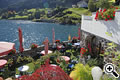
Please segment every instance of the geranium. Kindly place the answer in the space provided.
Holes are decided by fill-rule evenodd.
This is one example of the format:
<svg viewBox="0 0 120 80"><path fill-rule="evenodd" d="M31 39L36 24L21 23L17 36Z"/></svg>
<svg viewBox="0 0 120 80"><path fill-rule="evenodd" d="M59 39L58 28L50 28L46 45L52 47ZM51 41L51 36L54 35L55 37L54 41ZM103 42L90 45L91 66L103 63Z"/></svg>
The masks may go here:
<svg viewBox="0 0 120 80"><path fill-rule="evenodd" d="M83 54L87 51L85 48L81 48L81 49L80 53Z"/></svg>
<svg viewBox="0 0 120 80"><path fill-rule="evenodd" d="M110 18L110 15L106 16L109 18Z"/></svg>
<svg viewBox="0 0 120 80"><path fill-rule="evenodd" d="M105 12L107 10L105 9L102 11Z"/></svg>
<svg viewBox="0 0 120 80"><path fill-rule="evenodd" d="M112 20L112 18L108 19L111 20Z"/></svg>
<svg viewBox="0 0 120 80"><path fill-rule="evenodd" d="M106 18L105 21L108 21Z"/></svg>
<svg viewBox="0 0 120 80"><path fill-rule="evenodd" d="M38 47L38 45L33 43L31 46L31 49L34 49Z"/></svg>
<svg viewBox="0 0 120 80"><path fill-rule="evenodd" d="M59 40L54 41L57 43L58 43L61 41Z"/></svg>
<svg viewBox="0 0 120 80"><path fill-rule="evenodd" d="M12 54L16 53L16 49L12 49L11 53L14 53Z"/></svg>
<svg viewBox="0 0 120 80"><path fill-rule="evenodd" d="M115 9L104 9L103 11L101 10L96 12L95 20L105 20L106 21L114 19L115 15Z"/></svg>

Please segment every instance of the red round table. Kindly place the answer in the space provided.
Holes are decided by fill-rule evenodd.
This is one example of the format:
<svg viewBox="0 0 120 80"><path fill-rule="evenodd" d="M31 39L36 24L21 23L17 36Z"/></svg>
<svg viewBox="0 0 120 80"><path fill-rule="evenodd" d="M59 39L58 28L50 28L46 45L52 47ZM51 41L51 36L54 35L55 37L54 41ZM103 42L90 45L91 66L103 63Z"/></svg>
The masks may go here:
<svg viewBox="0 0 120 80"><path fill-rule="evenodd" d="M4 59L0 60L0 68L3 68L4 66L7 62L7 60L2 60Z"/></svg>
<svg viewBox="0 0 120 80"><path fill-rule="evenodd" d="M45 50L44 50L40 52L42 55L45 55ZM48 54L52 53L52 51L48 50Z"/></svg>

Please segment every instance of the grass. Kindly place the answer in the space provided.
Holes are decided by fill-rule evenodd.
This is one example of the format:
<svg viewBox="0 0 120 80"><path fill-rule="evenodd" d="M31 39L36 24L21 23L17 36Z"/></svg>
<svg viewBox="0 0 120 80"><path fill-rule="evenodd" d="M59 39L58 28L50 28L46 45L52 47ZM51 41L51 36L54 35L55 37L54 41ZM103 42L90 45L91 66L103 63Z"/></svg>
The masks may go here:
<svg viewBox="0 0 120 80"><path fill-rule="evenodd" d="M36 9L34 8L27 10L27 12L32 12L32 13L36 11ZM45 13L49 12L47 10L50 8L46 8L44 9L39 9L39 11L45 11Z"/></svg>
<svg viewBox="0 0 120 80"><path fill-rule="evenodd" d="M32 9L26 10L29 12L35 12L37 10L34 8Z"/></svg>
<svg viewBox="0 0 120 80"><path fill-rule="evenodd" d="M82 8L70 8L64 11L65 14L67 11L71 11L76 14L80 15L84 14L85 15L91 16L92 14L88 9Z"/></svg>
<svg viewBox="0 0 120 80"><path fill-rule="evenodd" d="M73 50L66 50L66 52L71 52L69 53L73 52L72 53L76 51L72 49Z"/></svg>
<svg viewBox="0 0 120 80"><path fill-rule="evenodd" d="M81 18L81 16L77 14L73 13L72 14L68 14L63 17L67 17L66 16L77 18Z"/></svg>
<svg viewBox="0 0 120 80"><path fill-rule="evenodd" d="M30 63L25 65L29 66L29 70L25 72L27 72L29 73L30 72L34 72L35 65L32 63ZM17 67L16 69L16 74L20 74L20 70L19 72Z"/></svg>

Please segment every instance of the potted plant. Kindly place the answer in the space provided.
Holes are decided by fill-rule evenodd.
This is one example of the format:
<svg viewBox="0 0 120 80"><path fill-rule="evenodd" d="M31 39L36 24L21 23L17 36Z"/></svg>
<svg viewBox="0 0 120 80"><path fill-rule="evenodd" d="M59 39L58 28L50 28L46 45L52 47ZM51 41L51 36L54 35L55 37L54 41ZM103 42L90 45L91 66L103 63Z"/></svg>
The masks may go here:
<svg viewBox="0 0 120 80"><path fill-rule="evenodd" d="M39 46L38 45L33 43L31 46L31 49L35 49Z"/></svg>
<svg viewBox="0 0 120 80"><path fill-rule="evenodd" d="M110 20L114 20L115 16L115 9L113 8L109 9L102 9L104 10L100 9L102 10L96 12L95 20L103 20L107 21Z"/></svg>

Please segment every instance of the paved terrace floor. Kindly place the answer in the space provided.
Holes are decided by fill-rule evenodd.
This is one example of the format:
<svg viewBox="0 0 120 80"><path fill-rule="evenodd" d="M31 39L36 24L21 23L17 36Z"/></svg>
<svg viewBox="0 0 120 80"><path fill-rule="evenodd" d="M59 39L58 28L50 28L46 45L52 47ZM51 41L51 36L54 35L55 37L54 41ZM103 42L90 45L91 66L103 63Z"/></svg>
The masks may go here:
<svg viewBox="0 0 120 80"><path fill-rule="evenodd" d="M111 41L115 42L115 43L120 45L120 12L116 12L115 17L115 19L110 21L99 20L97 21L96 22L95 17L96 13L93 13L91 17L91 18L87 16L82 15L82 16L81 30L83 30L84 31L100 37L108 40ZM106 33L106 32L111 33L112 33L112 36L108 36Z"/></svg>

